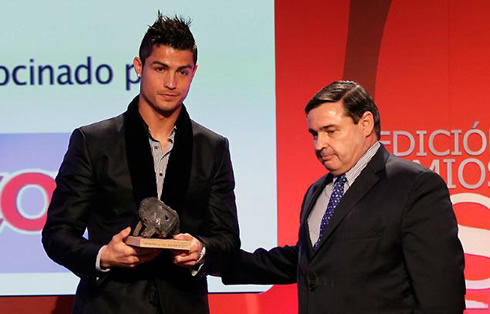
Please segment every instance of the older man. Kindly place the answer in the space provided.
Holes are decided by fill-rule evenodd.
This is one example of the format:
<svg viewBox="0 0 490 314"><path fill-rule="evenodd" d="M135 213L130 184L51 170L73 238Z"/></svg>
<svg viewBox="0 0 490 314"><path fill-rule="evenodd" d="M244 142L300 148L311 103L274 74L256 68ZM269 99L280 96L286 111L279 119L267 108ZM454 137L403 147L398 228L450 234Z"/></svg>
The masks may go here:
<svg viewBox="0 0 490 314"><path fill-rule="evenodd" d="M329 172L311 185L307 191L301 208L299 238L296 246L277 247L269 251L258 249L253 254L242 251L227 273L223 273L224 283L245 283L266 284L298 282L299 314L326 313L462 313L465 307L464 299L465 287L463 274L464 264L463 250L457 236L457 225L446 184L439 175L415 163L394 157L380 143L380 117L375 103L360 85L351 81L337 81L320 90L306 106L309 131L312 135L315 152L319 160Z"/></svg>

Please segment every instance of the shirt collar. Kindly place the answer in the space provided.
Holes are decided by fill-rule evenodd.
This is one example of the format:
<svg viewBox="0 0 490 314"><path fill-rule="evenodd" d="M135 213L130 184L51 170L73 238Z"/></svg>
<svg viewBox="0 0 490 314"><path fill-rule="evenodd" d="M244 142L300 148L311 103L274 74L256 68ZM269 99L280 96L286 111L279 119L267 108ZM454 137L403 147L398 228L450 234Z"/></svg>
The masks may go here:
<svg viewBox="0 0 490 314"><path fill-rule="evenodd" d="M347 180L348 185L351 186L362 171L367 165L372 158L376 153L381 145L379 141L376 141L361 157L351 169L345 173ZM338 177L334 177L334 181L335 183L335 179Z"/></svg>
<svg viewBox="0 0 490 314"><path fill-rule="evenodd" d="M173 143L175 138L175 134L177 129L177 126L174 126L171 131L168 138L169 142ZM152 141L156 142L159 141L152 137L150 128L145 123L146 129L148 136Z"/></svg>

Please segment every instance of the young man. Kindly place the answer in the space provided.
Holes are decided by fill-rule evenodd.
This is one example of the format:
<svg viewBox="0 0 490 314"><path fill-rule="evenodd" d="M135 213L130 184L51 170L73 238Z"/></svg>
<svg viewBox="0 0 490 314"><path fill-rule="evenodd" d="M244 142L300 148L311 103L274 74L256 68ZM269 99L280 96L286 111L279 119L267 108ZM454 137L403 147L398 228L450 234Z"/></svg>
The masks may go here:
<svg viewBox="0 0 490 314"><path fill-rule="evenodd" d="M381 313L462 313L465 306L464 259L462 248L457 236L457 225L446 184L439 175L415 163L394 157L380 143L380 117L375 103L361 86L352 81L337 81L320 90L306 106L309 131L312 135L315 152L319 160L329 172L311 185L306 194L301 208L299 238L296 246L277 247L269 251L258 249L253 254L242 251L236 261L231 263L231 269L222 275L224 283L247 283L270 284L298 282L299 313L321 314L326 313L358 314Z"/></svg>
<svg viewBox="0 0 490 314"><path fill-rule="evenodd" d="M76 129L71 136L69 147L56 179L57 185L52 198L42 240L46 251L53 260L69 269L81 278L75 298L73 313L209 313L205 272L219 272L240 245L234 192L234 180L227 139L211 131L191 120L183 103L186 97L197 68L197 49L188 22L179 17L171 18L159 14L156 21L148 30L141 43L139 56L133 60L137 75L141 77L140 93L130 104L126 112L114 118ZM179 213L181 233L174 238L192 241L188 252L138 248L126 245L124 241L136 224L138 207L141 199L156 196ZM88 229L88 239L83 238L84 229Z"/></svg>

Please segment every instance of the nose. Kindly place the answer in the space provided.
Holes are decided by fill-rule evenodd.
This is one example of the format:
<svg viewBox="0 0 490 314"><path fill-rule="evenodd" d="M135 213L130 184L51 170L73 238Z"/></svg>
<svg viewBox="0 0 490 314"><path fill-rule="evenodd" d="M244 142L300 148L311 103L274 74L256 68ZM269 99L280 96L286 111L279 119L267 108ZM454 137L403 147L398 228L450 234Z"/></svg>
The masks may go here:
<svg viewBox="0 0 490 314"><path fill-rule="evenodd" d="M176 77L175 73L173 73L169 71L165 77L164 82L164 86L169 89L175 89L177 84L176 81Z"/></svg>
<svg viewBox="0 0 490 314"><path fill-rule="evenodd" d="M317 135L315 140L314 141L314 148L316 152L320 152L320 151L328 146L328 138L327 134L323 132L319 132Z"/></svg>

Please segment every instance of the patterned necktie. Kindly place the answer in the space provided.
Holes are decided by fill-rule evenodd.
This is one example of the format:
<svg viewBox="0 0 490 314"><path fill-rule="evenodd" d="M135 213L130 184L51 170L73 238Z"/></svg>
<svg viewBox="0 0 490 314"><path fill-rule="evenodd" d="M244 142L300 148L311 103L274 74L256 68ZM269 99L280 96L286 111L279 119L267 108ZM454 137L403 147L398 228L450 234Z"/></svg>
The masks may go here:
<svg viewBox="0 0 490 314"><path fill-rule="evenodd" d="M335 208L340 201L344 193L344 186L347 181L345 174L343 174L337 178L334 185L333 191L331 195L328 203L327 208L322 218L318 240L317 240L312 248L316 250L320 242L330 220L333 215Z"/></svg>

